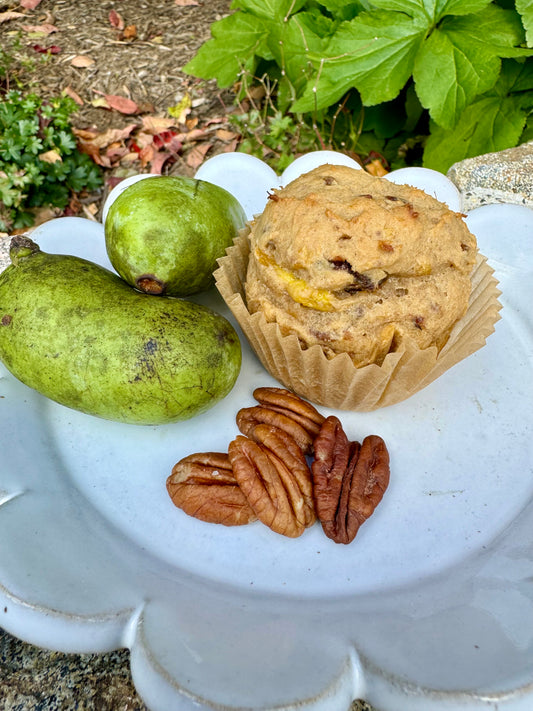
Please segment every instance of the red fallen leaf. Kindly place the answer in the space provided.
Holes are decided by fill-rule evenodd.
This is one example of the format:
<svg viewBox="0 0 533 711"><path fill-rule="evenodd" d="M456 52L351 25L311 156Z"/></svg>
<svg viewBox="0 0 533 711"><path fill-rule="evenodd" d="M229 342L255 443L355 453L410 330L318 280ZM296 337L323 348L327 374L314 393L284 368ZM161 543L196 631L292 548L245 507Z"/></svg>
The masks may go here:
<svg viewBox="0 0 533 711"><path fill-rule="evenodd" d="M41 0L20 0L20 6L26 9L34 9L40 4Z"/></svg>
<svg viewBox="0 0 533 711"><path fill-rule="evenodd" d="M33 49L37 52L45 54L57 54L61 52L61 48L56 45L52 45L49 47L44 47L40 45L36 44L37 45L31 45L32 49Z"/></svg>
<svg viewBox="0 0 533 711"><path fill-rule="evenodd" d="M96 93L104 96L109 107L118 111L124 114L136 114L139 110L138 105L132 100L122 96L105 94L104 92L93 90Z"/></svg>
<svg viewBox="0 0 533 711"><path fill-rule="evenodd" d="M164 131L158 134L154 135L153 140L154 145L158 148L161 148L165 144L170 143L176 134L176 132L168 130L170 131Z"/></svg>
<svg viewBox="0 0 533 711"><path fill-rule="evenodd" d="M120 30L124 29L125 24L123 19L121 15L113 9L109 13L109 20L111 25L117 29Z"/></svg>

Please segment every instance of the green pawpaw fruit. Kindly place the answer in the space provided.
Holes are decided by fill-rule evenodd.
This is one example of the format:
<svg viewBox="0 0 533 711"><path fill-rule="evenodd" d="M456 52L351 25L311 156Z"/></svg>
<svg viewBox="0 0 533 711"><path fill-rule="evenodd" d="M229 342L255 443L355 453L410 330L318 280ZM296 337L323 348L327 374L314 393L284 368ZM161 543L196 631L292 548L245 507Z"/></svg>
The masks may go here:
<svg viewBox="0 0 533 711"><path fill-rule="evenodd" d="M135 291L115 274L85 259L42 252L37 245L25 237L14 237L10 251L12 263L0 276L0 361L23 383L62 405L110 420L139 424L159 424L188 419L208 409L228 394L233 387L241 366L241 349L238 336L229 321L207 307L172 297L155 297Z"/></svg>
<svg viewBox="0 0 533 711"><path fill-rule="evenodd" d="M185 296L205 290L214 285L213 273L217 266L217 259L223 256L246 221L244 210L236 198L226 190L206 181L177 176L163 176L144 179L130 185L112 203L107 214L104 227L107 253L114 268L127 283L146 293Z"/></svg>

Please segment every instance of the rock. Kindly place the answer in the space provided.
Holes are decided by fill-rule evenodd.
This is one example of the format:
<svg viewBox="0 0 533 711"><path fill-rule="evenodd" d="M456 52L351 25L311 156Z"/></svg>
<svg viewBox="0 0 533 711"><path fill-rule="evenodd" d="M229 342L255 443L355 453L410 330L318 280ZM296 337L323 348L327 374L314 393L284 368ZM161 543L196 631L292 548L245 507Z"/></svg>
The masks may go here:
<svg viewBox="0 0 533 711"><path fill-rule="evenodd" d="M498 152L484 154L458 162L451 166L447 175L461 192L463 197L463 210L468 211L485 204L500 203L508 203L524 205L533 209L533 141L515 147Z"/></svg>

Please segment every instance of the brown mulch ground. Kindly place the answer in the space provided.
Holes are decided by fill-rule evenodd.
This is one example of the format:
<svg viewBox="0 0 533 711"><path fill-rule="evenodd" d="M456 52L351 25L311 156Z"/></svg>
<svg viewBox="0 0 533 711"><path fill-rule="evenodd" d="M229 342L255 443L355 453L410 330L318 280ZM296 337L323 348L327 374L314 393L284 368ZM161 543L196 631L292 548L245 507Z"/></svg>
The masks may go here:
<svg viewBox="0 0 533 711"><path fill-rule="evenodd" d="M78 109L71 119L81 146L104 170L106 185L100 194L82 197L82 204L73 205L73 211L91 217L97 213L107 190L121 178L140 172L192 175L204 159L219 152L236 148L237 136L227 125L227 113L232 110L233 98L231 91L221 92L214 83L199 80L184 73L182 67L209 37L211 24L229 13L230 0L98 0L0 0L0 47L10 60L4 85L48 97L67 93L78 103ZM37 221L55 216L44 210Z"/></svg>

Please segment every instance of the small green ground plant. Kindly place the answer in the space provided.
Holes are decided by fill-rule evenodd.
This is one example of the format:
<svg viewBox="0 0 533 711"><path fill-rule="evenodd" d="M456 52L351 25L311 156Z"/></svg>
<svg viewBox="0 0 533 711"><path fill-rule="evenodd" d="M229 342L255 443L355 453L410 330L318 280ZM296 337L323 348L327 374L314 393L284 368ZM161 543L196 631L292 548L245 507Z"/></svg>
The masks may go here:
<svg viewBox="0 0 533 711"><path fill-rule="evenodd" d="M33 225L36 207L51 206L62 209L66 208L72 195L83 190L94 191L103 184L100 168L88 156L79 152L70 122L72 113L78 108L75 102L67 95L44 100L35 93L24 94L15 88L0 96L0 231L9 231Z"/></svg>
<svg viewBox="0 0 533 711"><path fill-rule="evenodd" d="M529 0L297 0L234 0L231 14L211 25L212 36L183 69L192 75L206 80L215 79L221 88L238 87L237 101L242 101L257 82L268 82L270 90L261 128L256 126L258 114L244 116L243 150L258 149L259 142L278 140L273 161L287 162L294 153L293 145L284 152L278 137L271 136L288 116L287 129L301 124L300 134L315 147L328 147L365 156L373 152L383 155L392 168L407 164L420 164L444 172L456 161L485 152L501 150L533 139L533 3Z"/></svg>

